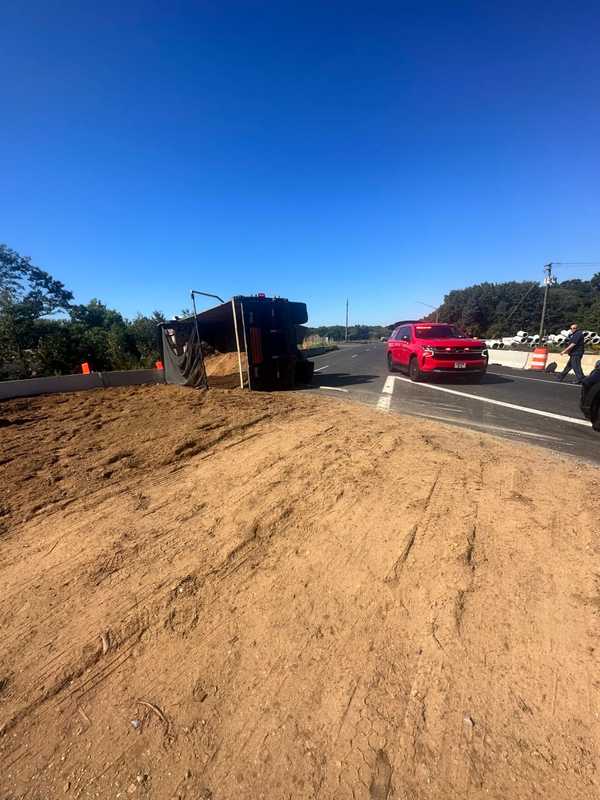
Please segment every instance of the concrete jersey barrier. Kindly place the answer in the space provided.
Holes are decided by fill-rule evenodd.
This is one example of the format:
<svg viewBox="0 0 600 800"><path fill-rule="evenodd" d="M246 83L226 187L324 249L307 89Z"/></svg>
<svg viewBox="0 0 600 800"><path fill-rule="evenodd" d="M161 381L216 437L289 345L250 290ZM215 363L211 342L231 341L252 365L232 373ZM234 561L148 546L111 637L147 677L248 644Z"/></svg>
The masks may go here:
<svg viewBox="0 0 600 800"><path fill-rule="evenodd" d="M488 351L489 353L489 364L495 364L520 369L526 369L530 353L528 352L517 351L497 350L493 349Z"/></svg>
<svg viewBox="0 0 600 800"><path fill-rule="evenodd" d="M564 355L553 353L549 353L547 363L549 364L553 362L557 364L557 371L559 372L563 370L568 360L568 355ZM589 374L594 369L596 361L599 360L597 356L592 354L585 354L582 359L582 368L585 374Z"/></svg>
<svg viewBox="0 0 600 800"><path fill-rule="evenodd" d="M145 370L135 370L104 372L93 372L89 374L77 374L8 381L0 382L0 400L54 393L64 393L101 388L135 385L150 383L164 383L164 370L147 369Z"/></svg>
<svg viewBox="0 0 600 800"><path fill-rule="evenodd" d="M144 370L128 370L104 372L100 373L104 388L146 384L149 383L164 383L164 369L148 369Z"/></svg>
<svg viewBox="0 0 600 800"><path fill-rule="evenodd" d="M488 351L489 353L489 365L500 365L518 369L531 369L531 364L534 354L530 352L492 349ZM547 364L556 363L558 372L563 370L568 360L568 356L549 352ZM598 357L592 354L583 355L582 362L582 366L584 373L588 374L593 370Z"/></svg>

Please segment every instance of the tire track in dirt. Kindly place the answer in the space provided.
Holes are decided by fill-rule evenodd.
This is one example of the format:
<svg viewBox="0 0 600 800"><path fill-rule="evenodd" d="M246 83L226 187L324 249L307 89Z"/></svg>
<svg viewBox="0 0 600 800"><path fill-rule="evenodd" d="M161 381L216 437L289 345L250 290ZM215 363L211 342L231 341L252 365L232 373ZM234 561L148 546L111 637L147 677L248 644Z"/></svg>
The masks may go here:
<svg viewBox="0 0 600 800"><path fill-rule="evenodd" d="M202 584L206 590L208 578L214 578L217 582L230 577L236 572L252 557L258 557L257 548L260 544L260 540L257 536L259 525L255 524L248 539L235 546L226 556L219 566L213 566L207 569L201 577ZM85 684L91 684L91 689L104 678L104 674L108 669L108 675L112 671L107 668L100 670L97 676L93 676L70 693L72 697L82 690L88 691ZM157 609L147 609L141 614L150 620L161 616L162 608L162 603L159 602ZM137 640L142 632L143 634L151 623L147 622L144 626L134 626L134 632ZM145 598L146 603L153 596L164 586L164 582L160 583L156 590L151 591L150 596ZM119 631L112 628L113 635L118 641L124 638L119 635ZM279 524L289 511L279 515L275 522ZM68 681L71 682L77 675L77 671L69 673ZM62 682L56 692L50 693L53 698L62 687ZM44 694L39 702L44 702L49 698ZM36 707L38 703L34 703L26 712ZM12 724L5 725L6 729L12 728ZM127 622L122 622L123 626L127 627ZM27 689L25 697L30 693ZM89 665L86 665L85 670L89 669ZM279 534L282 529L279 525Z"/></svg>

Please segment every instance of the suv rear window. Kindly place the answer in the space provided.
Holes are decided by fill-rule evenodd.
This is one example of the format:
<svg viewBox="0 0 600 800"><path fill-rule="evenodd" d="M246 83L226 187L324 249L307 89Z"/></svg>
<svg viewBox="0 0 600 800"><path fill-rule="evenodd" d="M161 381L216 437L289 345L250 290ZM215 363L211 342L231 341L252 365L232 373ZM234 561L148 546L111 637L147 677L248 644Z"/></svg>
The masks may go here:
<svg viewBox="0 0 600 800"><path fill-rule="evenodd" d="M435 324L431 325L414 325L415 335L418 339L458 338L465 338L463 333L456 328L455 326L446 324Z"/></svg>

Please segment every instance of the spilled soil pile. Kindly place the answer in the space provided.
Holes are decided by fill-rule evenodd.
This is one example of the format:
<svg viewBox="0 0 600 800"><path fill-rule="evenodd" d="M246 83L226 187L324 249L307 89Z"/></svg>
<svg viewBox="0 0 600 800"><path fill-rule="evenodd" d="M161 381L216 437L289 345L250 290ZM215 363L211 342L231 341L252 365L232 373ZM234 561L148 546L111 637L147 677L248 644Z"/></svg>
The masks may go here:
<svg viewBox="0 0 600 800"><path fill-rule="evenodd" d="M205 357L205 363L206 371L208 376L226 376L232 374L239 375L239 362L237 353L215 353ZM247 370L247 358L245 353L241 353L242 370Z"/></svg>
<svg viewBox="0 0 600 800"><path fill-rule="evenodd" d="M211 388L236 388L240 386L239 367L238 352L224 353L218 353L216 352L205 356L205 364L206 372ZM245 353L241 353L241 358L244 380L247 380L247 357Z"/></svg>
<svg viewBox="0 0 600 800"><path fill-rule="evenodd" d="M277 395L151 386L11 401L0 404L0 592L0 798L96 798L216 799L343 798L439 800L449 798L590 798L599 795L600 498L597 469L480 435L299 393Z"/></svg>

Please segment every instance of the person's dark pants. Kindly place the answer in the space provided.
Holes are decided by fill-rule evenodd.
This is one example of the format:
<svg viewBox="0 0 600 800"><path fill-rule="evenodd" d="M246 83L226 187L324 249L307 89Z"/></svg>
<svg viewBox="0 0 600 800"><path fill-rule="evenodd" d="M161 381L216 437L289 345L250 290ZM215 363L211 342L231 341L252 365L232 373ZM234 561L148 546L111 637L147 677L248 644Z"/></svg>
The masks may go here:
<svg viewBox="0 0 600 800"><path fill-rule="evenodd" d="M571 354L568 361L560 376L560 380L564 380L564 379L572 368L578 381L582 381L585 376L582 370L581 364L582 356L578 354Z"/></svg>

